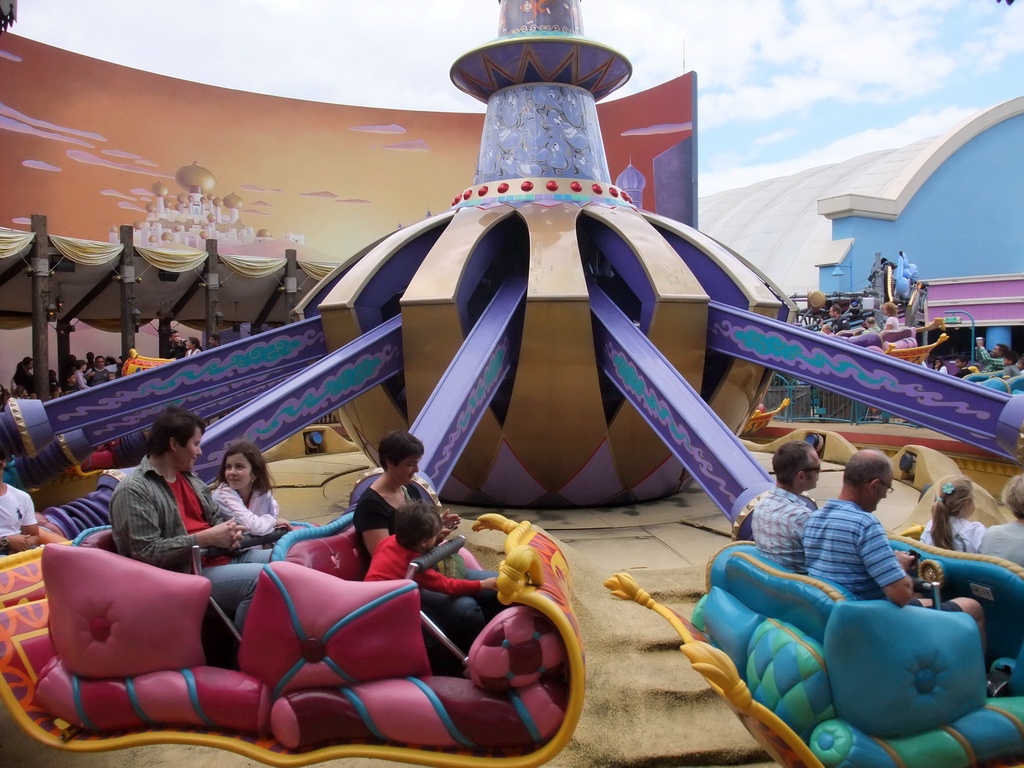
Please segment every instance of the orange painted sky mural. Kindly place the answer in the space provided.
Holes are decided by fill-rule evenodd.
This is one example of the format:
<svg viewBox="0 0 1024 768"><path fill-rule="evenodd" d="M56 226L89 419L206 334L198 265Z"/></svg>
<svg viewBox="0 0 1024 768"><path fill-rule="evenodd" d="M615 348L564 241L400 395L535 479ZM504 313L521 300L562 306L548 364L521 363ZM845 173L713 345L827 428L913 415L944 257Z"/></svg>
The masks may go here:
<svg viewBox="0 0 1024 768"><path fill-rule="evenodd" d="M212 194L223 198L232 193L245 200L239 215L247 226L269 230L276 239L293 232L304 237L305 245L339 260L388 232L448 208L454 196L474 180L483 114L429 112L333 105L246 93L155 75L97 60L7 34L0 41L0 225L25 230L30 214L46 214L50 233L106 241L111 228L144 219L154 182L163 182L175 196L182 191L173 178L179 168L196 162L217 177ZM653 208L652 158L691 136L693 76L687 75L642 93L598 105L612 177L631 161L649 180L644 207ZM338 76L373 78L372 62L363 71Z"/></svg>

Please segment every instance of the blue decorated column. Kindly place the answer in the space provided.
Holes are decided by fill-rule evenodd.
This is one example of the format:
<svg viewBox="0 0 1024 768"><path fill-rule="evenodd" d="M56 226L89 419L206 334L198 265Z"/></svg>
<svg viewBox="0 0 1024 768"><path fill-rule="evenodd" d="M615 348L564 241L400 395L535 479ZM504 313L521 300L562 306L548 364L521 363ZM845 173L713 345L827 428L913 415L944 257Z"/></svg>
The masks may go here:
<svg viewBox="0 0 1024 768"><path fill-rule="evenodd" d="M579 0L539 1L501 0L499 37L465 54L452 66L451 77L457 88L488 104L474 185L490 185L482 196L476 191L455 201L455 205L493 200L494 195L537 198L556 192L586 198L610 196L611 179L596 111L596 102L624 84L631 76L631 65L621 53L583 36Z"/></svg>

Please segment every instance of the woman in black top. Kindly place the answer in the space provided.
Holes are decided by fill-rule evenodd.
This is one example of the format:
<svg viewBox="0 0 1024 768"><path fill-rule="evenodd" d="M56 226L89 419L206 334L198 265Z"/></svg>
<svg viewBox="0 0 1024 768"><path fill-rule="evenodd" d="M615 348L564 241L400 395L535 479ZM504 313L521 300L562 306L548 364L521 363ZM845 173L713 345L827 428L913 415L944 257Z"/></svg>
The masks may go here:
<svg viewBox="0 0 1024 768"><path fill-rule="evenodd" d="M419 498L413 486L413 480L424 452L423 442L405 430L395 430L385 435L379 446L379 460L383 471L364 492L356 505L353 523L366 550L371 556L383 539L394 533L394 515L397 508L406 500ZM442 523L448 531L454 530L460 521L459 516L448 513Z"/></svg>
<svg viewBox="0 0 1024 768"><path fill-rule="evenodd" d="M406 501L420 496L413 481L425 448L420 440L406 430L396 430L387 434L378 446L379 460L383 471L363 493L355 507L353 524L368 553L372 556L378 545L394 531L394 518L397 508ZM421 607L463 651L467 651L488 620L502 608L495 593L489 590L477 596L452 596L420 589ZM462 669L449 670L450 660L444 649L428 645L432 666L439 674L459 674ZM442 538L456 529L462 520L458 515L447 511L442 514ZM457 577L480 580L497 575L491 572L468 569Z"/></svg>

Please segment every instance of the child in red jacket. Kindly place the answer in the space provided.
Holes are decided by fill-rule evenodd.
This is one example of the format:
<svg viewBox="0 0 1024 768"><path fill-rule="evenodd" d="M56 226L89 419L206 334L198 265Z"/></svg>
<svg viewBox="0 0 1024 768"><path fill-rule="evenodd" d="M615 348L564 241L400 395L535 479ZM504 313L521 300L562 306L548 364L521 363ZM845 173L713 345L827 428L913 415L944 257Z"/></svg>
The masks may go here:
<svg viewBox="0 0 1024 768"><path fill-rule="evenodd" d="M420 501L409 501L396 510L394 521L394 534L384 539L375 550L365 581L404 579L410 562L436 545L442 529L441 519L434 505ZM450 578L433 569L420 570L414 578L422 588L452 596L476 595L483 589L496 590L497 578L491 577L480 581Z"/></svg>

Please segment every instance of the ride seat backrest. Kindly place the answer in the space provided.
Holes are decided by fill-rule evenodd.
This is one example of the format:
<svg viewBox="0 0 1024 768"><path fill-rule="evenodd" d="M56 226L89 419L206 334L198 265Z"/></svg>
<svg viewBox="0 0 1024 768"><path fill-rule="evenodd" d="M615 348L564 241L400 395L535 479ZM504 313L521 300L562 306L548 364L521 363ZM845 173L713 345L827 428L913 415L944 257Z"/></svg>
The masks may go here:
<svg viewBox="0 0 1024 768"><path fill-rule="evenodd" d="M779 716L805 741L818 724L835 716L828 676L820 643L802 633L793 626L759 614L719 587L712 587L704 604L703 615L708 635L716 646L729 655L755 700Z"/></svg>
<svg viewBox="0 0 1024 768"><path fill-rule="evenodd" d="M368 568L369 559L358 542L358 535L353 525L349 526L340 533L320 538L310 538L290 544L283 561L294 563L350 581L362 581Z"/></svg>
<svg viewBox="0 0 1024 768"><path fill-rule="evenodd" d="M943 601L958 597L975 598L986 613L987 654L991 657L1003 657L1016 658L1024 642L1024 623L1019 619L1024 613L1024 569L1009 561L983 555L952 552L901 539L890 539L893 548L905 550L911 548L920 552L922 559L938 561L944 572L944 585L940 593Z"/></svg>
<svg viewBox="0 0 1024 768"><path fill-rule="evenodd" d="M238 656L240 670L268 684L275 697L299 689L344 686L380 679L425 676L431 674L421 630L419 590L414 582L405 580L372 582L342 581L329 574L293 563L277 561L263 567L246 620Z"/></svg>
<svg viewBox="0 0 1024 768"><path fill-rule="evenodd" d="M823 641L826 624L836 603L853 598L849 592L836 585L804 575L791 573L778 566L768 564L749 551L738 550L734 551L726 550L729 555L720 572L722 577L716 580L714 572L712 578L713 586L720 586L752 610L793 625L819 642Z"/></svg>
<svg viewBox="0 0 1024 768"><path fill-rule="evenodd" d="M205 578L165 570L96 548L47 544L43 551L42 564L50 611L49 631L57 654L63 659L71 673L86 678L125 678L162 670L175 670L203 665L206 659L200 640L200 629L211 592L210 582Z"/></svg>
<svg viewBox="0 0 1024 768"><path fill-rule="evenodd" d="M771 710L782 719L806 742L819 724L835 717L835 711L830 681L821 644L795 630L791 625L769 618L759 624L751 637L747 655L745 679L754 700Z"/></svg>
<svg viewBox="0 0 1024 768"><path fill-rule="evenodd" d="M941 727L985 705L985 668L977 626L966 614L911 607L900 608L885 600L866 600L841 603L835 607L824 641L825 660L829 671L836 716L868 735L885 738L908 736Z"/></svg>

